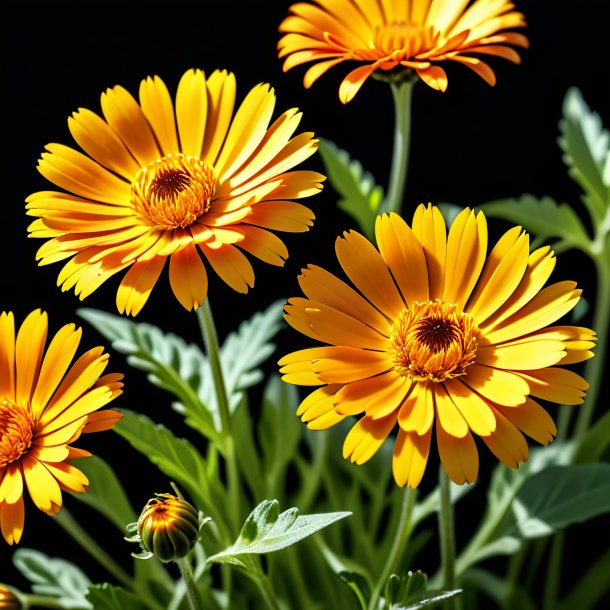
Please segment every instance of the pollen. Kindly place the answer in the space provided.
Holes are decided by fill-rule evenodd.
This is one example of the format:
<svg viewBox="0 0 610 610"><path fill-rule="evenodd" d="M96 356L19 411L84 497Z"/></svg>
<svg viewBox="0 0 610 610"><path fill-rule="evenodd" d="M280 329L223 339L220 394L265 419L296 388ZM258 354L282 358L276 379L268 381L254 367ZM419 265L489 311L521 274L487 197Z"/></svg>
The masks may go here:
<svg viewBox="0 0 610 610"><path fill-rule="evenodd" d="M402 311L395 320L391 330L389 350L395 370L399 375L418 381L440 382L464 375L468 366L474 362L476 357L478 329L474 320L469 314L458 311L454 305L436 301L434 302L416 303Z"/></svg>
<svg viewBox="0 0 610 610"><path fill-rule="evenodd" d="M28 407L24 407L8 399L5 399L0 402L0 469L15 461L20 459L30 448L34 434L35 427L35 423Z"/></svg>
<svg viewBox="0 0 610 610"><path fill-rule="evenodd" d="M200 159L179 154L170 154L149 164L140 170L131 186L131 204L135 214L145 223L161 230L185 229L194 223L209 210L215 193L217 182L213 169L203 163Z"/></svg>

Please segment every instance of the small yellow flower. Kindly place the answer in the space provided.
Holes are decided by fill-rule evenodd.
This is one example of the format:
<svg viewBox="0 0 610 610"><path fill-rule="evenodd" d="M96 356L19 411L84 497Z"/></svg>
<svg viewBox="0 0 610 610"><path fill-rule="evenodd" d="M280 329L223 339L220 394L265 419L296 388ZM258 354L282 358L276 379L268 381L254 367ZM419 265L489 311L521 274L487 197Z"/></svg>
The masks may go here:
<svg viewBox="0 0 610 610"><path fill-rule="evenodd" d="M555 265L554 254L547 245L530 253L530 239L520 226L505 232L487 257L487 226L484 214L465 209L456 217L447 235L444 219L437 207L419 205L410 228L398 214L380 215L375 222L377 249L365 237L352 230L336 241L337 259L356 289L321 268L309 265L298 279L306 298L290 298L285 308L287 322L302 334L327 345L304 349L284 356L279 362L284 381L302 386L322 386L306 396L296 412L311 429L325 429L352 415L360 416L344 441L343 456L360 465L372 457L393 430L397 430L394 446L393 471L397 484L415 488L421 481L428 459L432 435L435 434L442 465L454 483L474 482L478 474L478 452L473 435L479 436L498 459L512 468L528 459L528 445L522 433L545 445L557 434L554 421L535 399L573 405L581 403L588 383L564 366L591 358L596 334L587 328L553 324L574 307L582 294L573 281L562 281L543 288Z"/></svg>
<svg viewBox="0 0 610 610"><path fill-rule="evenodd" d="M471 69L491 85L495 85L495 74L488 64L477 56L484 55L498 56L518 64L521 58L510 45L527 48L528 40L523 34L505 30L526 27L525 19L509 0L490 2L486 0L457 0L450 2L439 0L315 0L293 4L278 29L284 34L278 42L279 57L284 58L283 71L305 63L315 62L305 73L304 84L308 89L325 71L342 62L353 61L360 64L346 76L340 86L339 97L343 103L349 102L356 94L366 79L373 74L385 74L405 69L414 72L430 87L443 91L447 88L447 74L439 64L451 61L459 63Z"/></svg>
<svg viewBox="0 0 610 610"><path fill-rule="evenodd" d="M29 225L29 236L47 240L36 253L41 266L67 260L58 277L58 285L84 299L115 274L127 269L116 294L118 310L134 316L141 310L168 262L170 285L175 297L188 310L200 307L206 296L209 281L203 260L233 289L244 294L254 283L254 272L246 253L277 267L283 265L289 252L275 232L306 232L313 223L314 213L294 200L317 194L325 177L316 172L293 169L316 151L318 142L310 131L293 136L302 116L295 108L285 111L271 124L275 103L274 90L265 83L252 88L235 113L236 83L233 73L217 70L207 78L201 70L187 70L178 84L175 106L164 82L156 76L140 82L139 103L120 85L106 91L101 98L103 118L89 110L80 109L67 121L72 135L85 154L62 144L49 144L38 163L39 172L64 191L41 191L27 197L27 213L38 218Z"/></svg>
<svg viewBox="0 0 610 610"><path fill-rule="evenodd" d="M137 532L136 536L127 540L139 542L144 552L143 558L154 556L164 562L175 561L187 555L197 542L199 535L199 519L197 511L191 504L180 498L168 493L161 493L150 499L141 513L137 523Z"/></svg>
<svg viewBox="0 0 610 610"><path fill-rule="evenodd" d="M11 590L4 586L0 584L0 610L19 610L22 608L22 604L16 596Z"/></svg>
<svg viewBox="0 0 610 610"><path fill-rule="evenodd" d="M91 456L89 452L72 446L82 433L97 432L110 429L120 420L121 414L113 410L99 410L122 393L122 374L103 374L110 358L101 347L90 349L72 363L83 332L72 324L65 325L52 339L45 351L48 329L47 313L37 310L27 316L16 336L13 313L0 313L0 523L2 534L9 544L19 543L24 525L24 495L26 486L33 503L46 514L56 514L62 506L62 490L77 493L86 492L88 478L69 462L74 458Z"/></svg>

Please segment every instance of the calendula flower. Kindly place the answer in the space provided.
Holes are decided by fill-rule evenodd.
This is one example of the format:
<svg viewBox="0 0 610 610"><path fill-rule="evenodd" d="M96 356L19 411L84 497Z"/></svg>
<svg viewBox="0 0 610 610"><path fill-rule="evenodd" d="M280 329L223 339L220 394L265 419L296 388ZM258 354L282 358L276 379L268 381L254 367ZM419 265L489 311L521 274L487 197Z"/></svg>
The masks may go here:
<svg viewBox="0 0 610 610"><path fill-rule="evenodd" d="M253 87L234 114L237 81L232 73L216 70L208 79L200 69L184 73L177 88L175 108L165 83L157 76L141 81L138 102L120 85L108 90L100 97L103 117L81 108L68 119L70 131L85 154L62 144L48 144L37 166L44 177L67 192L53 191L36 192L27 198L27 214L38 217L29 227L29 236L49 240L36 252L42 266L69 258L57 280L64 291L73 288L82 301L115 273L128 269L119 286L116 299L119 312L136 315L144 305L168 260L170 285L178 301L187 309L198 308L206 297L208 280L202 257L230 287L244 294L254 283L254 271L244 252L273 265L283 265L289 252L273 231L306 232L315 217L309 209L293 200L316 194L324 177L313 171L290 171L316 151L317 141L309 131L292 137L302 117L296 109L287 110L271 124L276 95L267 83Z"/></svg>
<svg viewBox="0 0 610 610"><path fill-rule="evenodd" d="M419 205L410 228L398 214L378 216L375 228L378 249L356 231L347 232L335 242L338 261L356 289L321 268L309 265L298 278L306 298L291 298L285 308L287 322L301 333L328 345L308 348L284 356L279 362L284 381L298 385L319 386L302 401L297 412L311 429L324 429L350 416L360 416L344 441L343 456L360 465L372 457L395 428L393 471L397 484L415 487L420 483L429 455L431 439L434 431L442 465L454 483L474 482L478 473L478 453L473 436L477 435L502 462L513 468L528 458L528 445L523 433L545 445L557 434L553 419L535 399L573 405L581 403L588 384L577 373L561 367L591 358L596 334L587 328L553 324L576 305L582 292L573 281L562 281L543 288L555 265L554 252L547 246L529 252L529 236L518 226L504 233L486 258L488 234L484 215L465 208L456 218L447 235L445 222L437 207Z"/></svg>
<svg viewBox="0 0 610 610"><path fill-rule="evenodd" d="M13 591L4 586L0 584L0 610L19 610L23 607L21 603Z"/></svg>
<svg viewBox="0 0 610 610"><path fill-rule="evenodd" d="M158 493L148 501L141 513L137 523L128 525L128 530L135 530L136 534L127 540L131 542L138 542L143 550L142 554L136 556L142 558L149 558L153 556L164 562L175 561L186 556L195 545L199 537L199 515L195 508L189 503L183 499L168 493Z"/></svg>
<svg viewBox="0 0 610 610"><path fill-rule="evenodd" d="M374 73L380 75L407 69L407 73L414 72L430 87L443 91L447 88L447 75L440 63L448 61L457 62L471 69L491 85L495 84L495 74L488 64L476 55L498 56L518 64L521 59L512 46L528 48L528 40L523 34L507 30L526 26L524 15L514 10L514 4L507 0L488 1L484 0L457 0L453 2L438 0L314 0L310 2L298 2L290 7L288 16L280 23L279 30L284 34L278 42L279 57L284 59L283 67L285 71L301 64L315 62L305 73L304 84L307 89L330 68L344 61L354 61L360 64L348 74L340 85L339 96L343 103L349 102L356 94L366 79Z"/></svg>
<svg viewBox="0 0 610 610"><path fill-rule="evenodd" d="M88 477L69 463L73 458L90 456L90 452L71 446L83 433L98 432L112 428L122 416L114 410L99 410L122 392L122 374L102 374L108 363L108 354L100 347L90 349L72 363L81 338L82 330L69 323L60 329L44 350L48 331L48 318L45 312L35 310L27 316L16 335L13 313L0 313L0 524L3 537L10 544L20 542L24 524L24 495L26 487L34 504L46 514L56 514L62 506L62 490L77 493L86 492Z"/></svg>

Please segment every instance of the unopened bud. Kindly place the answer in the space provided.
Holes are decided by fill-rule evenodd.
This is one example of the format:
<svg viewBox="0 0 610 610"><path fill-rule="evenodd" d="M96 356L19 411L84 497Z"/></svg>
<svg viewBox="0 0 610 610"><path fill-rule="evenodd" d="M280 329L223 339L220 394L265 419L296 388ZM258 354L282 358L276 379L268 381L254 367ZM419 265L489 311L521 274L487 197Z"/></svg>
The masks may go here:
<svg viewBox="0 0 610 610"><path fill-rule="evenodd" d="M21 610L22 606L21 602L17 597L11 590L4 586L0 584L0 610Z"/></svg>
<svg viewBox="0 0 610 610"><path fill-rule="evenodd" d="M174 561L186 556L194 546L199 536L199 519L198 514L194 507L183 499L169 494L157 494L147 502L137 522L137 536L135 537L145 552L144 556L154 556L164 562Z"/></svg>

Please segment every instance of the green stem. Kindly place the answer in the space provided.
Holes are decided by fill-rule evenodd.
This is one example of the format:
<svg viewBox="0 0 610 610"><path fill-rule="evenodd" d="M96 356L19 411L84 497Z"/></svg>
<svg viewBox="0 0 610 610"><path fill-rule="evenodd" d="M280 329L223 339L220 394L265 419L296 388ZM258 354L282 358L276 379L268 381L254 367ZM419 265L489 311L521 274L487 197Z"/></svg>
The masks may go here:
<svg viewBox="0 0 610 610"><path fill-rule="evenodd" d="M231 419L228 396L221 365L219 344L208 296L197 311L197 315L210 364L215 388L222 429L223 445L223 454L226 461L229 499L229 510L236 536L239 531L241 514L240 509L240 480L234 441L231 429Z"/></svg>
<svg viewBox="0 0 610 610"><path fill-rule="evenodd" d="M37 608L60 609L64 609L65 607L63 603L58 600L58 598L41 595L27 594L22 594L23 602L23 609L26 610L33 607Z"/></svg>
<svg viewBox="0 0 610 610"><path fill-rule="evenodd" d="M280 606L267 576L263 570L260 562L260 558L255 558L253 562L255 569L255 580L261 594L267 606L271 610L280 610Z"/></svg>
<svg viewBox="0 0 610 610"><path fill-rule="evenodd" d="M125 587L132 590L137 590L137 586L135 582L125 571L78 523L64 505L60 511L52 518L85 550L101 565L121 583Z"/></svg>
<svg viewBox="0 0 610 610"><path fill-rule="evenodd" d="M379 599L387 580L390 576L395 571L397 563L402 554L412 532L413 528L411 521L411 516L417 494L416 490L406 488L404 492L400 515L393 544L387 557L386 561L373 590L368 606L368 610L374 610L377 606Z"/></svg>
<svg viewBox="0 0 610 610"><path fill-rule="evenodd" d="M411 122L412 91L415 80L408 78L397 82L393 81L390 82L394 102L395 120L392 161L387 194L379 212L401 212L403 203L409 157Z"/></svg>
<svg viewBox="0 0 610 610"><path fill-rule="evenodd" d="M201 610L201 606L199 602L199 598L188 556L176 561L180 571L181 575L186 587L186 591L190 609L193 610Z"/></svg>
<svg viewBox="0 0 610 610"><path fill-rule="evenodd" d="M451 496L450 479L441 466L439 473L440 499L440 506L438 522L439 527L441 558L443 579L443 589L447 590L451 590L455 589L456 583L455 539L453 513L453 508L451 500ZM446 602L446 607L454 610L458 610L460 605L460 595L449 598Z"/></svg>
<svg viewBox="0 0 610 610"><path fill-rule="evenodd" d="M543 607L544 610L552 610L556 608L558 596L560 577L561 579L561 563L563 551L565 535L565 531L559 531L554 534L551 549L549 565L548 565L544 588Z"/></svg>
<svg viewBox="0 0 610 610"><path fill-rule="evenodd" d="M587 392L585 402L578 413L574 431L574 439L577 445L591 424L594 409L598 399L605 371L608 334L610 330L610 260L609 253L604 250L594 258L596 265L597 291L592 326L597 335L597 341L595 349L595 356L587 361L584 368L584 376L590 386Z"/></svg>

